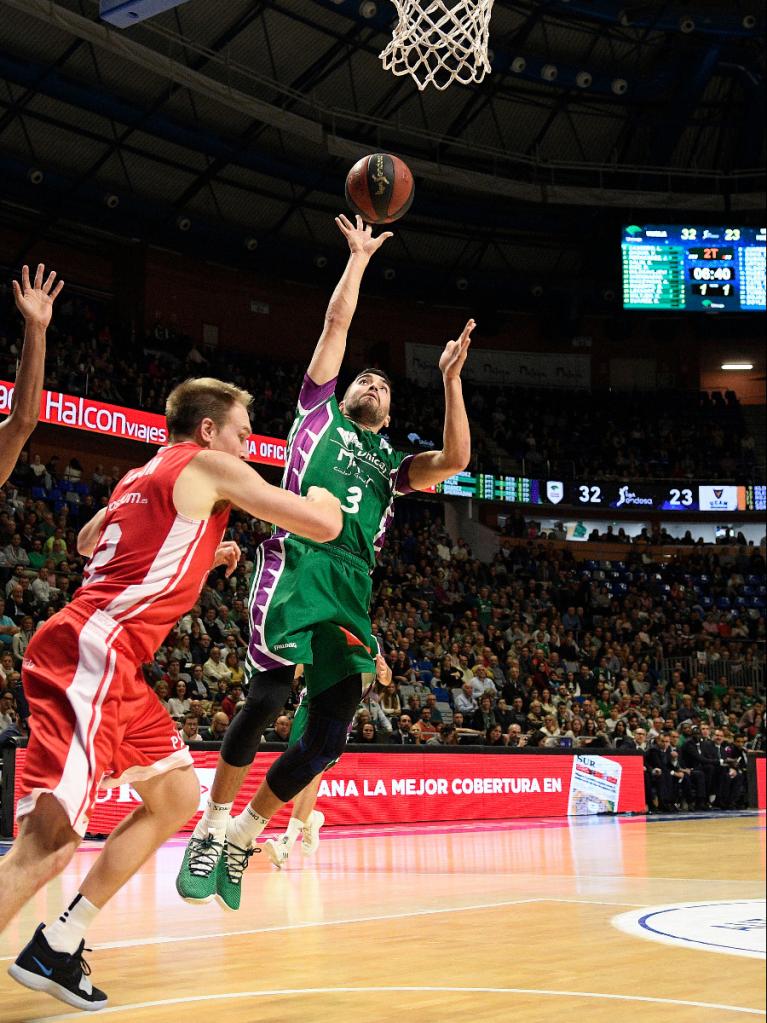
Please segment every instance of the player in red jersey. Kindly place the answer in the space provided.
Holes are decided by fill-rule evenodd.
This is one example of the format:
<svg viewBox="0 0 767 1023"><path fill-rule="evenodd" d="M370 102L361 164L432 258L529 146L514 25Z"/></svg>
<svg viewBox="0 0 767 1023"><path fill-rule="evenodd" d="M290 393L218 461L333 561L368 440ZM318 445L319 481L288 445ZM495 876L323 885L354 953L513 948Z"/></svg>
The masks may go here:
<svg viewBox="0 0 767 1023"><path fill-rule="evenodd" d="M0 485L4 484L13 470L22 448L38 422L44 370L46 331L51 319L53 304L65 284L61 281L54 285L57 274L52 270L46 279L44 264L38 264L34 282L30 282L28 265L23 267L21 284L14 280L13 287L15 302L25 321L24 342L14 387L13 406L10 414L0 425Z"/></svg>
<svg viewBox="0 0 767 1023"><path fill-rule="evenodd" d="M250 395L228 383L206 378L181 383L170 395L166 409L170 442L144 466L128 473L116 486L109 503L79 532L78 551L89 558L83 581L72 602L36 633L24 654L23 683L30 704L32 726L17 812L22 824L12 851L0 861L0 931L36 891L65 868L85 832L98 787L131 783L144 801L110 836L72 903L52 925L40 927L8 972L21 983L89 1011L103 1007L108 999L88 980L89 968L82 958L85 929L107 901L169 836L179 829L198 808L199 790L189 751L180 740L174 724L144 680L141 669L181 615L194 604L211 568L225 563L231 573L240 555L236 543L221 543L231 505L321 543L337 537L343 523L338 499L318 487L305 498L270 485L246 464Z"/></svg>

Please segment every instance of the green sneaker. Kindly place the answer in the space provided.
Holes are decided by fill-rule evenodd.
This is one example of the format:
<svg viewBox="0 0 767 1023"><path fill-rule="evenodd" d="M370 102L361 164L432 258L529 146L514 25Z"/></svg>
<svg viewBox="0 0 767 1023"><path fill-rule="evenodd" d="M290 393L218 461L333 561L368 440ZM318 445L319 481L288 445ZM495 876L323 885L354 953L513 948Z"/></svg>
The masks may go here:
<svg viewBox="0 0 767 1023"><path fill-rule="evenodd" d="M205 839L191 838L185 851L181 867L176 880L176 889L183 900L194 904L210 902L216 895L216 877L217 867L222 858L223 843L217 840L210 832Z"/></svg>
<svg viewBox="0 0 767 1023"><path fill-rule="evenodd" d="M227 839L224 844L224 851L218 862L216 873L216 897L220 905L225 909L235 911L240 908L242 875L247 868L251 857L255 852L260 851L257 846L252 846L248 849L241 848Z"/></svg>

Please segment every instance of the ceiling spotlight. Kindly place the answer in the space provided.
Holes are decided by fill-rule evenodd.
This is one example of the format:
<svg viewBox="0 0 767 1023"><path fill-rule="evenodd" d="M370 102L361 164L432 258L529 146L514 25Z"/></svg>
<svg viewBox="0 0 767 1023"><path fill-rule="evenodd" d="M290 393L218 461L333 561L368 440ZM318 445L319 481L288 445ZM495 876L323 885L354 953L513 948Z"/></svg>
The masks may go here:
<svg viewBox="0 0 767 1023"><path fill-rule="evenodd" d="M40 185L44 179L44 173L40 169L34 168L30 168L27 175L29 181L34 185Z"/></svg>
<svg viewBox="0 0 767 1023"><path fill-rule="evenodd" d="M388 281L394 280L396 276L396 271L393 267L388 267L384 269L383 274L384 279Z"/></svg>
<svg viewBox="0 0 767 1023"><path fill-rule="evenodd" d="M620 78L612 79L611 85L611 89L614 94L619 96L625 94L628 89L628 82L624 79Z"/></svg>
<svg viewBox="0 0 767 1023"><path fill-rule="evenodd" d="M522 73L526 68L526 62L525 58L521 57L515 57L512 61L510 66L513 73Z"/></svg>
<svg viewBox="0 0 767 1023"><path fill-rule="evenodd" d="M577 73L575 81L580 88L588 88L592 83L593 79L591 74L587 71L581 71Z"/></svg>
<svg viewBox="0 0 767 1023"><path fill-rule="evenodd" d="M105 195L104 200L104 204L110 209L115 209L119 206L120 202L120 197L113 193Z"/></svg>
<svg viewBox="0 0 767 1023"><path fill-rule="evenodd" d="M185 216L181 216L177 219L176 224L178 229L183 232L188 232L192 225L190 218Z"/></svg>
<svg viewBox="0 0 767 1023"><path fill-rule="evenodd" d="M633 20L630 12L624 9L619 12L618 16L618 20L621 26L625 27L629 27L633 24Z"/></svg>
<svg viewBox="0 0 767 1023"><path fill-rule="evenodd" d="M464 277L460 277L456 279L455 284L456 288L460 291L467 291L469 284L468 280Z"/></svg>
<svg viewBox="0 0 767 1023"><path fill-rule="evenodd" d="M727 371L748 371L753 369L753 364L745 362L728 362L721 364L721 369Z"/></svg>
<svg viewBox="0 0 767 1023"><path fill-rule="evenodd" d="M605 302L610 303L614 301L616 296L614 290L607 288L602 291L602 297Z"/></svg>
<svg viewBox="0 0 767 1023"><path fill-rule="evenodd" d="M538 298L542 297L544 293L544 287L540 284L535 284L531 286L531 293L534 297Z"/></svg>
<svg viewBox="0 0 767 1023"><path fill-rule="evenodd" d="M250 252L255 251L258 247L259 243L256 237L251 236L246 238L244 244L246 249Z"/></svg>
<svg viewBox="0 0 767 1023"><path fill-rule="evenodd" d="M557 78L558 70L556 66L551 64L546 64L542 66L540 73L541 78L548 82L552 82Z"/></svg>
<svg viewBox="0 0 767 1023"><path fill-rule="evenodd" d="M361 16L367 19L373 18L377 13L377 4L372 0L363 0L359 7L359 12Z"/></svg>
<svg viewBox="0 0 767 1023"><path fill-rule="evenodd" d="M756 17L752 14L745 14L742 20L742 26L744 29L751 30L756 26L757 22Z"/></svg>
<svg viewBox="0 0 767 1023"><path fill-rule="evenodd" d="M328 264L328 260L326 256L321 254L314 257L314 264L316 268L321 269L325 268Z"/></svg>
<svg viewBox="0 0 767 1023"><path fill-rule="evenodd" d="M691 16L687 15L681 17L679 21L679 27L681 32L685 34L691 34L695 29L695 21Z"/></svg>

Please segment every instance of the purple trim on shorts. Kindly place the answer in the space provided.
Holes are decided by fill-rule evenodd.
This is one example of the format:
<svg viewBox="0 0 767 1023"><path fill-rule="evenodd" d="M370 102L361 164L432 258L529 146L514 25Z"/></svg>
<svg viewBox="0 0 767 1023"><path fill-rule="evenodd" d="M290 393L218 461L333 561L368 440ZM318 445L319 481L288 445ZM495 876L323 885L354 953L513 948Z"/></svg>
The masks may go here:
<svg viewBox="0 0 767 1023"><path fill-rule="evenodd" d="M269 599L285 567L285 559L281 538L273 536L266 539L261 546L263 561L259 575L257 589L250 600L248 609L251 623L251 633L248 645L248 656L261 672L292 663L285 659L274 656L257 646L257 642L265 646L264 626Z"/></svg>
<svg viewBox="0 0 767 1023"><path fill-rule="evenodd" d="M304 472L313 452L332 420L333 411L326 402L309 412L301 423L290 443L290 455L283 474L283 489L300 495Z"/></svg>
<svg viewBox="0 0 767 1023"><path fill-rule="evenodd" d="M319 385L312 380L307 373L304 376L298 399L299 409L304 413L314 410L317 406L326 402L335 392L337 381L337 377L323 384Z"/></svg>

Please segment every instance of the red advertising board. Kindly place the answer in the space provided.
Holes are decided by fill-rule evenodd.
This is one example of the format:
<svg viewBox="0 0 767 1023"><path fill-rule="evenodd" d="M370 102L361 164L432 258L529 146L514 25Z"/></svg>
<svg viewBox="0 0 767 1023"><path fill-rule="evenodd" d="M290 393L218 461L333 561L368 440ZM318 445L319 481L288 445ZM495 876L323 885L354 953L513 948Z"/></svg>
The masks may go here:
<svg viewBox="0 0 767 1023"><path fill-rule="evenodd" d="M643 764L641 756L610 756L511 754L490 755L463 753L441 755L349 752L323 779L318 804L329 825L386 824L432 821L456 821L565 816L569 813L618 812L640 812L644 809ZM102 792L90 820L90 833L107 834L140 803L137 795L128 785ZM263 752L259 754L233 808L238 813L251 798L278 752ZM193 757L201 788L201 809L212 785L218 751L194 750ZM24 749L16 751L16 793L26 754ZM290 813L286 808L272 820L275 826L285 825ZM189 831L199 818L199 812L186 826ZM586 791L589 784L597 787L592 793Z"/></svg>
<svg viewBox="0 0 767 1023"><path fill-rule="evenodd" d="M47 423L159 446L167 442L166 420L163 415L130 408L107 404L84 397L76 397L57 392L43 390L41 400L40 421ZM285 459L285 440L256 434L252 434L248 440L249 460L255 463L282 466ZM14 387L13 383L0 380L0 414L10 413Z"/></svg>
<svg viewBox="0 0 767 1023"><path fill-rule="evenodd" d="M763 810L767 809L767 758L763 755L756 757L755 764L757 795L757 805L758 809Z"/></svg>

